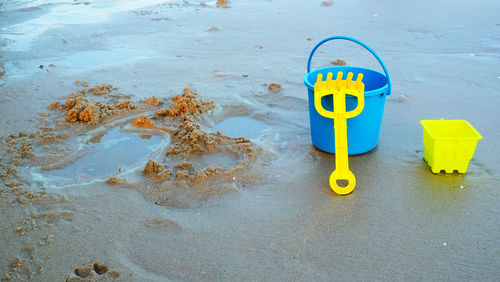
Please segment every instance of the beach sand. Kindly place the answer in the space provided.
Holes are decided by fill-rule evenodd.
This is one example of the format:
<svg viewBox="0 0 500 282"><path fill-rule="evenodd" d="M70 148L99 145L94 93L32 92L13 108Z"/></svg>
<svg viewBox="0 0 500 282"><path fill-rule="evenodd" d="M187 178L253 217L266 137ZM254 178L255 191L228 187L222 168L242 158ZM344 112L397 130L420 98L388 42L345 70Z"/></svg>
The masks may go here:
<svg viewBox="0 0 500 282"><path fill-rule="evenodd" d="M44 281L144 281L197 280L221 281L388 280L498 280L500 276L500 166L494 148L500 146L500 26L498 1L324 1L115 1L64 2L60 1L15 1L0 7L0 279ZM368 153L348 158L358 183L352 195L338 196L330 190L328 180L334 168L334 156L317 149L311 144L307 92L303 82L309 53L317 42L333 34L355 37L370 45L383 59L392 78L393 90L386 102L378 147ZM424 160L421 120L443 118L468 120L482 135L466 174L433 174ZM382 70L375 59L365 50L347 41L331 41L320 48L313 59L312 69L344 64Z"/></svg>

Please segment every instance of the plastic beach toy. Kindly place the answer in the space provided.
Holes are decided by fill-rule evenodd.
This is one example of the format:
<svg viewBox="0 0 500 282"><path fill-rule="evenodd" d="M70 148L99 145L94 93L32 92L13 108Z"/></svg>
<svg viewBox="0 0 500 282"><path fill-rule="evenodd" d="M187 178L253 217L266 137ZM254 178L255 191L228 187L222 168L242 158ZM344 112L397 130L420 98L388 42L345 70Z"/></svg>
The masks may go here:
<svg viewBox="0 0 500 282"><path fill-rule="evenodd" d="M469 162L473 156L478 141L483 137L474 129L470 123L464 120L442 120L422 120L421 123L423 127L424 158L430 166L433 173L438 173L443 170L447 173L452 173L455 169L460 173L466 173Z"/></svg>
<svg viewBox="0 0 500 282"><path fill-rule="evenodd" d="M338 71L336 80L332 80L333 75L330 71L323 82L323 74L319 73L314 86L314 103L316 111L323 117L334 120L335 152L336 166L329 179L331 189L338 194L343 195L351 193L356 185L356 179L353 173L349 170L348 157L347 124L347 119L357 116L362 112L365 104L364 93L363 74L358 74L357 79L353 81L353 73L349 72L346 80L342 80L343 73ZM329 95L333 95L333 111L329 111L323 108L321 101L323 97ZM346 111L346 95L350 95L357 98L357 105L355 109L350 111ZM343 186L339 186L339 181L347 181L347 185Z"/></svg>
<svg viewBox="0 0 500 282"><path fill-rule="evenodd" d="M329 72L333 73L333 77L337 77L337 72L342 72L345 74L352 72L355 78L359 74L363 74L365 105L362 113L355 117L347 120L347 131L349 155L355 155L365 153L377 147L386 98L391 92L391 82L388 71L379 56L371 48L361 41L349 37L341 36L333 36L320 41L313 49L310 54L307 66L307 73L304 78L304 83L308 90L310 126L312 143L319 149L331 153L335 153L335 140L331 138L334 121L321 115L316 111L314 103L314 87L318 74L322 74L324 78ZM341 40L353 42L363 47L375 57L381 66L383 73L372 69L352 66L333 66L311 70L311 62L314 54L321 45L331 40ZM350 111L357 107L358 99L351 96L346 96L345 103L347 111ZM322 104L324 109L332 111L334 103L332 95L328 95L322 98Z"/></svg>

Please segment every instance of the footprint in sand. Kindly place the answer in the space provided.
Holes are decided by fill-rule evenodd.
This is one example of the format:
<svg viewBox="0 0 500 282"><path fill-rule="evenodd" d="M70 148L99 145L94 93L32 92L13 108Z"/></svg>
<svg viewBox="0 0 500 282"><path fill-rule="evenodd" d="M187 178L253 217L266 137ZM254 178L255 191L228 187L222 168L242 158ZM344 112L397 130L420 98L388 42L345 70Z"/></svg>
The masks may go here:
<svg viewBox="0 0 500 282"><path fill-rule="evenodd" d="M67 282L72 281L111 281L119 278L120 274L118 271L108 269L107 265L99 262L96 262L86 267L78 267L74 269L74 274L66 279Z"/></svg>

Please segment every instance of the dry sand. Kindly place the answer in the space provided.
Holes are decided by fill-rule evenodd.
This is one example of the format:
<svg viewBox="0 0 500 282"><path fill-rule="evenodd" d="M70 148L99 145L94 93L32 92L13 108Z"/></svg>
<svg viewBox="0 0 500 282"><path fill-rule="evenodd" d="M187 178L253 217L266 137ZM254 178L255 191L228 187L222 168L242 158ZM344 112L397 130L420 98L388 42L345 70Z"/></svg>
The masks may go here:
<svg viewBox="0 0 500 282"><path fill-rule="evenodd" d="M500 87L500 4L496 1L418 1L380 2L352 1L102 1L66 3L55 1L12 1L0 6L0 279L45 281L294 280L498 280L500 273L500 166L495 151L500 145L500 99L497 94ZM372 152L350 158L350 167L358 178L355 193L342 197L331 192L327 180L334 167L334 156L315 149L310 142L307 91L302 82L309 53L317 41L332 35L348 35L363 40L379 53L389 69L394 85L392 96L387 99L379 144ZM468 119L483 136L466 174L432 174L423 157L421 119ZM381 69L369 53L347 42L332 42L318 49L312 68L346 64Z"/></svg>

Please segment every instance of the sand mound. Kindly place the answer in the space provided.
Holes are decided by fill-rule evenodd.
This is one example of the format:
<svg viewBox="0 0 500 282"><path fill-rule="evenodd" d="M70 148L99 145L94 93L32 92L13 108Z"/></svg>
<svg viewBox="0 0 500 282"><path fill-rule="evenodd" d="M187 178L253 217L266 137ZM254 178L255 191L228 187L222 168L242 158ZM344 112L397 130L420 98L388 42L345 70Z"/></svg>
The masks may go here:
<svg viewBox="0 0 500 282"><path fill-rule="evenodd" d="M113 90L112 86L108 84L102 84L104 85L95 86L87 89L83 89L71 94L63 105L58 102L54 102L48 106L48 109L64 111L66 122L79 122L95 124L105 119L118 113L135 110L139 107L127 99L121 99L127 96L126 95L116 94L112 97L119 100L115 102L109 99ZM99 96L104 96L104 100L102 101L87 98L88 95ZM85 83L77 81L76 85L88 86L88 83Z"/></svg>
<svg viewBox="0 0 500 282"><path fill-rule="evenodd" d="M214 104L213 101L203 101L199 99L198 95L189 88L184 88L183 94L179 94L172 98L172 103L169 108L161 109L155 112L154 118L157 119L167 116L172 117L181 117L189 115L189 116L194 117L198 116L214 108Z"/></svg>
<svg viewBox="0 0 500 282"><path fill-rule="evenodd" d="M197 93L186 87L182 94L173 97L170 105L155 112L154 118L171 124L169 130L171 138L166 154L162 160L149 160L144 168L143 173L150 181L147 189L137 188L149 199L158 204L182 207L190 206L184 198L204 200L214 195L237 191L234 181L237 174L241 172L252 174L249 170L249 165L255 161L259 148L249 139L242 137L231 137L218 132L208 132L202 129L197 118L214 108L214 102L201 100ZM203 158L210 158L216 155L224 159L223 165L213 165L199 162Z"/></svg>
<svg viewBox="0 0 500 282"><path fill-rule="evenodd" d="M100 124L104 130L111 124L123 124L126 120L130 126L126 132L143 134L146 128L149 134L164 136L166 146L164 155L149 159L138 178L129 177L129 172L106 176L108 184L134 188L141 192L145 198L159 204L181 207L191 206L192 201L204 200L213 196L238 191L235 181L236 177L243 183L247 184L258 178L256 173L252 173L250 167L256 160L260 149L249 139L242 137L231 137L218 132L210 132L200 126L199 118L214 108L214 102L201 99L195 91L185 87L182 93L174 96L164 108L157 109L153 114L148 114L152 106L157 107L165 102L153 96L145 100L140 107L133 103L127 95L113 94L114 89L108 84L103 85L77 91L68 96L64 104L57 102L50 104L48 108L58 112L54 115L54 127L45 127L32 134L24 133L6 138L6 142L10 147L10 153L2 162L6 169L4 177L9 179L18 177L16 166L28 164L38 166L43 170L52 170L65 168L81 157L82 144L78 144L78 136L88 134L93 127L87 128L86 124ZM102 136L107 133L101 130L87 141L93 144L100 143ZM130 124L130 114L142 113ZM27 201L23 196L16 201L22 203ZM119 113L123 113L116 118L107 119ZM65 124L56 121L61 118L65 120ZM150 120L151 115L157 122ZM164 127L157 126L161 122Z"/></svg>
<svg viewBox="0 0 500 282"><path fill-rule="evenodd" d="M135 121L130 125L135 127L150 128L157 128L157 126L153 123L152 123L147 115L142 115L138 117L135 120Z"/></svg>

